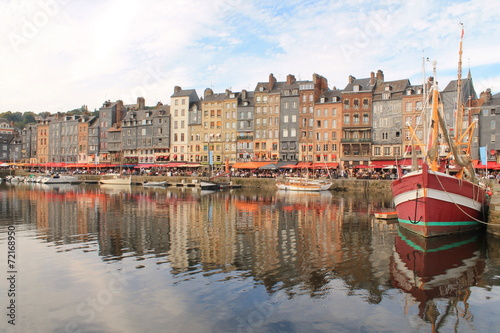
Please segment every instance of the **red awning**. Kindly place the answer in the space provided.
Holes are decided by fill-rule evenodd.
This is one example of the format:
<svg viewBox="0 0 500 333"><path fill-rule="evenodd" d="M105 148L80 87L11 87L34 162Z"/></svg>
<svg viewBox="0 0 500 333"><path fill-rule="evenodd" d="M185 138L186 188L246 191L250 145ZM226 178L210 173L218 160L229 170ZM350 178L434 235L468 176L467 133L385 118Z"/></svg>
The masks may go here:
<svg viewBox="0 0 500 333"><path fill-rule="evenodd" d="M300 162L294 167L297 168L310 168L312 165L312 163L308 162Z"/></svg>
<svg viewBox="0 0 500 333"><path fill-rule="evenodd" d="M285 169L293 169L297 166L294 164L288 164L286 165L281 166L278 168Z"/></svg>
<svg viewBox="0 0 500 333"><path fill-rule="evenodd" d="M353 168L362 169L375 168L375 166L363 165L358 165Z"/></svg>
<svg viewBox="0 0 500 333"><path fill-rule="evenodd" d="M370 161L370 166L374 167L375 168L382 168L389 165L393 165L395 164L395 160L378 160L374 161Z"/></svg>
<svg viewBox="0 0 500 333"><path fill-rule="evenodd" d="M481 163L482 162L478 160L476 161L475 159L474 163L474 167L477 169L487 169L496 170L500 170L500 164L499 164L494 161L488 161L486 166Z"/></svg>
<svg viewBox="0 0 500 333"><path fill-rule="evenodd" d="M150 168L156 166L153 164L139 164L135 166L133 167L135 168Z"/></svg>
<svg viewBox="0 0 500 333"><path fill-rule="evenodd" d="M272 162L236 162L232 167L232 168L239 169L256 169L262 166L270 164Z"/></svg>
<svg viewBox="0 0 500 333"><path fill-rule="evenodd" d="M336 168L338 167L339 163L314 163L312 166L313 169L321 169Z"/></svg>

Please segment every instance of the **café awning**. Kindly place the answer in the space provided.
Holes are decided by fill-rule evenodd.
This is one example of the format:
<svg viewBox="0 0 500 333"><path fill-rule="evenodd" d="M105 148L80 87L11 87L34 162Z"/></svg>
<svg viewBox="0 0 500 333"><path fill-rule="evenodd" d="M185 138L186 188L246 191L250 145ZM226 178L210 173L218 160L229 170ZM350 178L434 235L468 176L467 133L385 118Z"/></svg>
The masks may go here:
<svg viewBox="0 0 500 333"><path fill-rule="evenodd" d="M232 168L239 169L257 169L262 166L269 164L271 163L269 162L236 162L232 167Z"/></svg>

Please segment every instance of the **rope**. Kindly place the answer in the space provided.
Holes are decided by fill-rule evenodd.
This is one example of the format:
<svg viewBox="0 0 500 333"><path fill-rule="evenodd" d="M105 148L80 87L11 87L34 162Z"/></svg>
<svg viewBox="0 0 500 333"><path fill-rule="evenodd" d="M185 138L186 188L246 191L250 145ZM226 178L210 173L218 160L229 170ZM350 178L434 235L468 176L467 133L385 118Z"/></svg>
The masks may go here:
<svg viewBox="0 0 500 333"><path fill-rule="evenodd" d="M436 174L434 174L440 185L443 191L444 192L446 193L452 203L463 213L471 219L476 221L477 222L488 225L488 222L480 220L470 215L466 212L454 201L449 193L444 187L440 180L438 175Z"/></svg>

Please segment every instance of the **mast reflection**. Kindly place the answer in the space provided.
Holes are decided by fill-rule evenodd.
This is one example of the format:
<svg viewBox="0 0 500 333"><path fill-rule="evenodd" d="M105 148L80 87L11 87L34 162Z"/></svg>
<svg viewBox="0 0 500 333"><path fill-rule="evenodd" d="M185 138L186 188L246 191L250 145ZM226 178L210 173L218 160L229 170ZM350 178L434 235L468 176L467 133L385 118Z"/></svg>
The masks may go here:
<svg viewBox="0 0 500 333"><path fill-rule="evenodd" d="M416 304L418 308L418 316L425 321L430 323L433 331L439 330L449 316L458 316L468 321L472 321L468 300L471 293L470 287L477 285L479 277L484 272L485 264L481 257L480 245L483 234L477 232L430 238L425 238L399 227L394 244L394 252L391 258L390 267L391 278L393 286L399 288L411 296L405 304L405 313L409 312L412 305ZM440 305L441 301L445 303L444 308Z"/></svg>

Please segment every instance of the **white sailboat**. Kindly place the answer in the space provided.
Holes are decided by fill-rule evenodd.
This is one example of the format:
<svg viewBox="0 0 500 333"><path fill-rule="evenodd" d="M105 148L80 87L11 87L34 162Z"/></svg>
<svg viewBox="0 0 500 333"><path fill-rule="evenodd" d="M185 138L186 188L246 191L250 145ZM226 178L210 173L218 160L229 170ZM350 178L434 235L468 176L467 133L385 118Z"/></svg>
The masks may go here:
<svg viewBox="0 0 500 333"><path fill-rule="evenodd" d="M100 180L100 184L121 185L131 185L131 175L129 176L125 176L118 174L106 174Z"/></svg>

